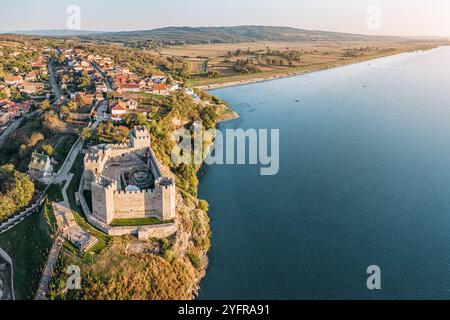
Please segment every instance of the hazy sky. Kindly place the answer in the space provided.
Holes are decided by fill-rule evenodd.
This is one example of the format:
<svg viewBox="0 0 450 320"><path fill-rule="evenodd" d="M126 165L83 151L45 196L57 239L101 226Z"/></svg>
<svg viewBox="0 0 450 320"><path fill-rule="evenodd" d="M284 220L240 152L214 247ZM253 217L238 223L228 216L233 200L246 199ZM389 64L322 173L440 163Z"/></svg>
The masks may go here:
<svg viewBox="0 0 450 320"><path fill-rule="evenodd" d="M66 11L69 5L78 5L81 10L81 29L86 30L127 30L150 29L167 26L222 26L255 24L260 25L273 25L368 34L411 35L437 35L450 36L450 0L169 0L129 0L125 1L105 0L9 0L2 1L0 15L0 31L56 29L66 29L68 17ZM379 8L380 18L374 21L371 17L378 18L377 7ZM371 13L366 12L369 8Z"/></svg>

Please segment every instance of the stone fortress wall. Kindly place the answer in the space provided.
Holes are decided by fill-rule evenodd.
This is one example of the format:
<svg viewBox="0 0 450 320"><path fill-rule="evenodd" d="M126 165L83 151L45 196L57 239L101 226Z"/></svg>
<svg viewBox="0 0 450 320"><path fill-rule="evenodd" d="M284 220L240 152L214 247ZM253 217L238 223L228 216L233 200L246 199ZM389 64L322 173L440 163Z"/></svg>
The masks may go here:
<svg viewBox="0 0 450 320"><path fill-rule="evenodd" d="M109 225L116 219L156 218L162 221L167 221L176 219L176 210L175 206L176 198L175 182L170 178L162 176L160 166L151 147L151 140L149 132L144 127L136 127L131 131L129 144L103 145L92 147L86 155L84 161L84 183L85 189L92 191L92 214L100 221ZM130 155L134 154L145 160L143 164L154 177L154 188L143 190L124 190L118 186L120 182L112 178L103 175L109 166L117 165L120 173L120 163L130 159ZM131 168L124 168L125 171Z"/></svg>

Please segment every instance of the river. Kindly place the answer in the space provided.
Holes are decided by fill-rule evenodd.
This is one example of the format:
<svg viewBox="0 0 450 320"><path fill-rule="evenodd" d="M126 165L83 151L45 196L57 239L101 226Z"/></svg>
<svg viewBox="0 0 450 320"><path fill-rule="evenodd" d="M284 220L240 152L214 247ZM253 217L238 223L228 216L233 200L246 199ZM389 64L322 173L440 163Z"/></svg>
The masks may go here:
<svg viewBox="0 0 450 320"><path fill-rule="evenodd" d="M274 176L261 176L259 167L248 165L214 165L205 167L200 182L199 196L209 202L212 230L212 247L210 253L210 266L201 287L200 299L437 299L450 298L450 47L443 47L425 52L407 53L362 63L279 80L211 91L228 102L241 117L220 125L220 129L280 129L280 172ZM381 290L370 291L367 287L367 267L375 264L381 268Z"/></svg>

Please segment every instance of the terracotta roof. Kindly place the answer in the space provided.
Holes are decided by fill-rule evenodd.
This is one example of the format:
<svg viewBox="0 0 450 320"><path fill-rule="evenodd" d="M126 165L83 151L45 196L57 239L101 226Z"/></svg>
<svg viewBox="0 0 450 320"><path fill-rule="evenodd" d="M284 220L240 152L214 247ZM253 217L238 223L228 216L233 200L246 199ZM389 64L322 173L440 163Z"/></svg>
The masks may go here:
<svg viewBox="0 0 450 320"><path fill-rule="evenodd" d="M159 91L162 90L166 90L169 88L164 84L154 84L153 86L153 90Z"/></svg>
<svg viewBox="0 0 450 320"><path fill-rule="evenodd" d="M111 110L127 110L127 107L125 102L123 101L120 101L116 102L112 105Z"/></svg>
<svg viewBox="0 0 450 320"><path fill-rule="evenodd" d="M36 73L33 71L29 72L26 76L26 78L32 78L36 77Z"/></svg>
<svg viewBox="0 0 450 320"><path fill-rule="evenodd" d="M23 78L20 76L5 76L5 81L23 81Z"/></svg>

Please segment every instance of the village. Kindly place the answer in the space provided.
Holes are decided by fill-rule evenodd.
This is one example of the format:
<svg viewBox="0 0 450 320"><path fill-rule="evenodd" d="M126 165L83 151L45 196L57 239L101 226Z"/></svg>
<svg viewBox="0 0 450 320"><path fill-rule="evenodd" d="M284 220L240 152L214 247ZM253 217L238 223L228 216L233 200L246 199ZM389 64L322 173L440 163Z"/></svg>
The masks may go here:
<svg viewBox="0 0 450 320"><path fill-rule="evenodd" d="M175 146L170 134L179 128L188 128L197 121L202 121L208 129L215 127L218 120L236 116L221 100L201 90L193 88L182 72L168 60L140 51L107 46L47 40L40 41L16 39L2 41L0 37L0 53L4 58L0 63L0 179L11 181L10 187L0 191L0 246L12 255L13 260L28 256L27 247L17 240L17 232L26 239L32 235L35 246L33 268L26 271L18 269L31 284L17 283L17 298L52 299L57 295L65 293L55 291L55 284L65 276L60 266L69 257L78 263L92 265L103 259L120 243L130 243L130 248L141 254L149 252L171 263L178 254L186 266L200 276L205 263L204 259L208 246L207 203L197 199L198 181L194 165L178 166L170 160L170 150ZM191 231L187 220L195 221L195 236L187 236ZM196 291L193 282L189 292ZM187 201L193 201L193 205L186 206Z"/></svg>
<svg viewBox="0 0 450 320"><path fill-rule="evenodd" d="M36 109L39 105L55 97L55 103L51 106L56 109L60 108L63 114L67 114L67 108L61 109L62 107L67 106L72 109L77 108L90 108L89 116L96 114L92 107L96 102L103 102L110 97L114 97L109 107L110 115L113 121L120 122L126 114L135 113L142 113L146 116L146 111L139 108L138 102L129 96L144 94L168 96L182 90L197 102L202 101L192 88L185 88L181 82L171 80L165 73L160 71L144 76L139 76L131 72L129 68L115 65L111 58L90 54L80 49L52 49L45 47L36 59L25 60L27 68L32 70L28 72L20 72L19 68L15 68L12 72L0 77L0 135L16 120ZM58 85L52 92L52 84L53 76ZM12 56L21 56L21 51L14 51ZM23 48L24 52L30 48Z"/></svg>
<svg viewBox="0 0 450 320"><path fill-rule="evenodd" d="M90 54L81 49L51 49L45 46L40 53L33 59L25 60L26 68L32 70L25 74L15 67L10 73L0 77L0 92L4 99L0 100L0 122L2 138L15 130L23 117L35 115L31 113L37 109L50 110L63 121L83 127L96 118L101 122L111 120L117 124L122 123L125 115L140 113L146 117L148 113L146 109L139 106L138 98L133 99L136 95L143 94L162 96L169 96L181 90L193 98L196 103L201 102L199 97L191 88L185 88L181 82L173 81L164 73L160 71L144 76L139 76L131 72L129 68L116 65L111 58ZM34 150L28 168L28 175L33 179L48 184L52 183L57 172L52 154L44 153ZM100 105L107 107L102 114L97 114ZM11 55L19 57L22 51L14 51ZM23 48L23 52L31 50L29 48Z"/></svg>
<svg viewBox="0 0 450 320"><path fill-rule="evenodd" d="M0 146L4 141L9 133L17 129L24 118L33 116L36 110L51 110L66 122L83 127L93 119L99 117L104 121L112 120L116 124L121 124L126 116L132 114L141 114L148 118L148 108L142 108L138 102L140 95L171 96L182 90L198 104L202 101L192 88L186 87L180 81L173 81L165 72L157 71L150 75L140 76L130 71L128 67L116 65L111 58L91 54L81 49L52 49L48 47L44 47L35 58L25 60L26 68L29 72L22 72L16 67L9 73L0 74L0 132ZM52 175L52 161L49 155L34 152L29 167L31 177L48 181L48 177ZM21 51L15 51L11 54L18 57L30 50L38 52L36 48L25 48ZM97 115L97 106L106 103L107 111ZM204 103L209 104L209 100Z"/></svg>

